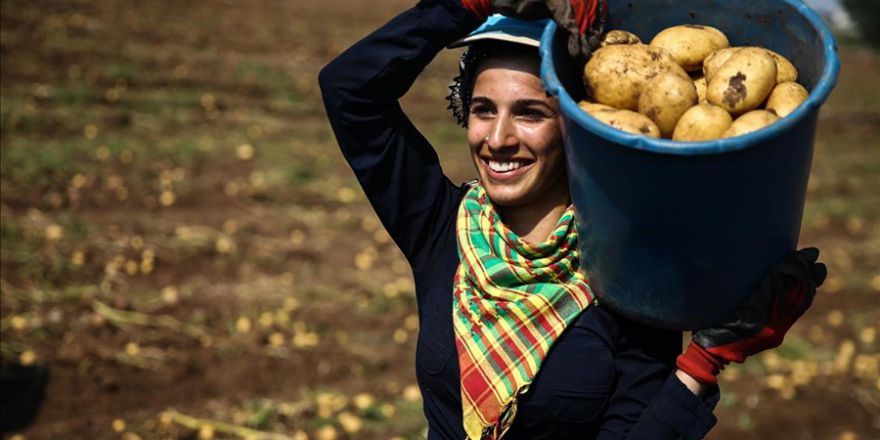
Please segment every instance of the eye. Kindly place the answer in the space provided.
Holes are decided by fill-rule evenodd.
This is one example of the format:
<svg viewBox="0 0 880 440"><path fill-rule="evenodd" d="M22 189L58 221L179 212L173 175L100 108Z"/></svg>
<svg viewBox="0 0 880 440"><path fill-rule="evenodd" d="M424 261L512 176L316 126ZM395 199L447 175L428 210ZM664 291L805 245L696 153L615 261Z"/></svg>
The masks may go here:
<svg viewBox="0 0 880 440"><path fill-rule="evenodd" d="M491 106L484 104L474 104L470 109L470 113L475 116L483 118L484 117L489 117L494 114L494 110Z"/></svg>
<svg viewBox="0 0 880 440"><path fill-rule="evenodd" d="M531 121L539 121L551 117L551 115L544 111L534 107L526 107L518 111L518 116L526 120Z"/></svg>

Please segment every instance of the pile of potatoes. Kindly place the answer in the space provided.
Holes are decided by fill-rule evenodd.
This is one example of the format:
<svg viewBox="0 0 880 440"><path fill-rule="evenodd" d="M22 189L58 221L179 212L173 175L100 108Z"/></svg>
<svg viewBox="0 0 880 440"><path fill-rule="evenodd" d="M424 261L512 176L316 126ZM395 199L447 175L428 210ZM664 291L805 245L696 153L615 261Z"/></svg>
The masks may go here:
<svg viewBox="0 0 880 440"><path fill-rule="evenodd" d="M808 96L807 90L797 82L797 69L782 55L761 47L731 47L727 38L720 30L709 26L689 24L671 27L659 32L647 46L635 34L615 29L604 35L600 45L584 68L584 80L589 98L579 104L580 108L600 121L624 131L657 138L662 137L684 142L702 141L737 136L755 131L773 123L795 110Z"/></svg>

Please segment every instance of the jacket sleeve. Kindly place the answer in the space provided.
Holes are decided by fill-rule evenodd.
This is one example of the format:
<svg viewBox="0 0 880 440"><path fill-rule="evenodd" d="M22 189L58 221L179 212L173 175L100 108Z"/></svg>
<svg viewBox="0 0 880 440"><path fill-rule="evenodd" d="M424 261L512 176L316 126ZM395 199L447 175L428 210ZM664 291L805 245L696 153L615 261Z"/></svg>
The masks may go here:
<svg viewBox="0 0 880 440"><path fill-rule="evenodd" d="M426 65L448 44L475 29L479 22L455 0L422 2L398 16L354 45L321 70L319 80L328 117L342 152L386 229L414 268L429 256L438 232L438 225L456 213L461 191L443 175L436 152L402 112L398 99L404 95Z"/></svg>
<svg viewBox="0 0 880 440"><path fill-rule="evenodd" d="M716 423L713 411L720 398L719 388L715 386L711 388L702 396L697 396L687 389L674 374L670 374L664 383L660 392L650 403L630 433L627 439L673 439L696 440L703 439Z"/></svg>
<svg viewBox="0 0 880 440"><path fill-rule="evenodd" d="M704 438L716 421L713 410L719 399L718 387L714 387L702 396L696 396L684 386L673 373L675 366L675 359L681 350L681 333L656 329L622 320L615 360L617 379L615 390L610 399L597 440L620 439L695 440Z"/></svg>

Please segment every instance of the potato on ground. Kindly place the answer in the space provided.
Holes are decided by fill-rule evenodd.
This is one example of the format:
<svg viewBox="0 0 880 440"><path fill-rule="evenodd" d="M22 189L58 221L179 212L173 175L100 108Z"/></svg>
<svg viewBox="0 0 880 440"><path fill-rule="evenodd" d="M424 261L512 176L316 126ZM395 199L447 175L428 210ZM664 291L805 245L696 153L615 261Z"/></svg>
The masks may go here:
<svg viewBox="0 0 880 440"><path fill-rule="evenodd" d="M767 51L777 64L777 83L790 82L795 82L798 77L798 71L794 65L785 57L771 50L765 48L764 50Z"/></svg>
<svg viewBox="0 0 880 440"><path fill-rule="evenodd" d="M734 115L743 113L757 108L765 100L776 84L777 71L775 62L768 52L763 49L755 47L746 47L734 53L708 80L707 99L710 103L720 106Z"/></svg>
<svg viewBox="0 0 880 440"><path fill-rule="evenodd" d="M584 70L584 81L589 93L596 102L612 106L619 109L634 110L638 109L638 100L645 83L661 73L672 72L684 78L690 78L665 49L639 44L631 45L611 45L599 48L591 57Z"/></svg>
<svg viewBox="0 0 880 440"><path fill-rule="evenodd" d="M768 98L765 109L776 114L780 117L784 117L791 113L807 99L808 93L806 89L798 83L792 82L782 82L775 87Z"/></svg>
<svg viewBox="0 0 880 440"><path fill-rule="evenodd" d="M703 76L709 81L715 72L735 53L742 49L742 47L729 47L714 51L704 59L703 66Z"/></svg>
<svg viewBox="0 0 880 440"><path fill-rule="evenodd" d="M642 42L638 36L629 32L621 30L611 30L605 34L600 42L600 47L611 45L623 45L640 44Z"/></svg>
<svg viewBox="0 0 880 440"><path fill-rule="evenodd" d="M692 24L669 27L656 35L650 42L650 46L661 47L669 51L675 60L687 71L695 71L700 70L704 59L716 50L729 47L729 42L726 36L718 29L708 26Z"/></svg>
<svg viewBox="0 0 880 440"><path fill-rule="evenodd" d="M660 138L660 131L654 122L644 115L633 111L617 109L603 104L581 101L578 106L587 113L604 123L620 130L631 133L644 135L649 137Z"/></svg>
<svg viewBox="0 0 880 440"><path fill-rule="evenodd" d="M730 126L732 122L732 118L728 112L720 107L704 102L690 108L681 116L676 125L673 132L672 139L676 141L691 142L712 140L720 138Z"/></svg>
<svg viewBox="0 0 880 440"><path fill-rule="evenodd" d="M696 88L693 82L674 73L666 72L658 75L646 83L639 99L638 111L653 121L659 129L662 136L669 137L672 133L678 120L682 114L698 103L698 96Z"/></svg>
<svg viewBox="0 0 880 440"><path fill-rule="evenodd" d="M774 113L764 110L753 110L742 115L733 121L733 122L723 135L724 138L739 136L759 130L781 119Z"/></svg>

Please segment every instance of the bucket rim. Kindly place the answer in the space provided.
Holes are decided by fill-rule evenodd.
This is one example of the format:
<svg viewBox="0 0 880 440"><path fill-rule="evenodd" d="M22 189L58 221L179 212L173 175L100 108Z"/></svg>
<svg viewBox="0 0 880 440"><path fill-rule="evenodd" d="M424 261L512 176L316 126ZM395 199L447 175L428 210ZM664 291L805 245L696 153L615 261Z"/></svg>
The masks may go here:
<svg viewBox="0 0 880 440"><path fill-rule="evenodd" d="M539 49L541 59L540 76L545 89L549 94L558 98L563 115L574 120L578 125L609 141L628 147L649 152L687 156L716 154L741 150L766 141L785 133L810 114L818 110L835 86L840 66L836 42L830 29L818 13L799 0L775 0L785 4L799 13L807 20L820 37L824 56L822 72L816 84L810 92L807 100L790 114L766 128L737 137L695 142L680 142L669 139L653 138L621 131L603 123L581 110L562 85L553 66L553 40L559 26L553 21L549 21L543 32Z"/></svg>

